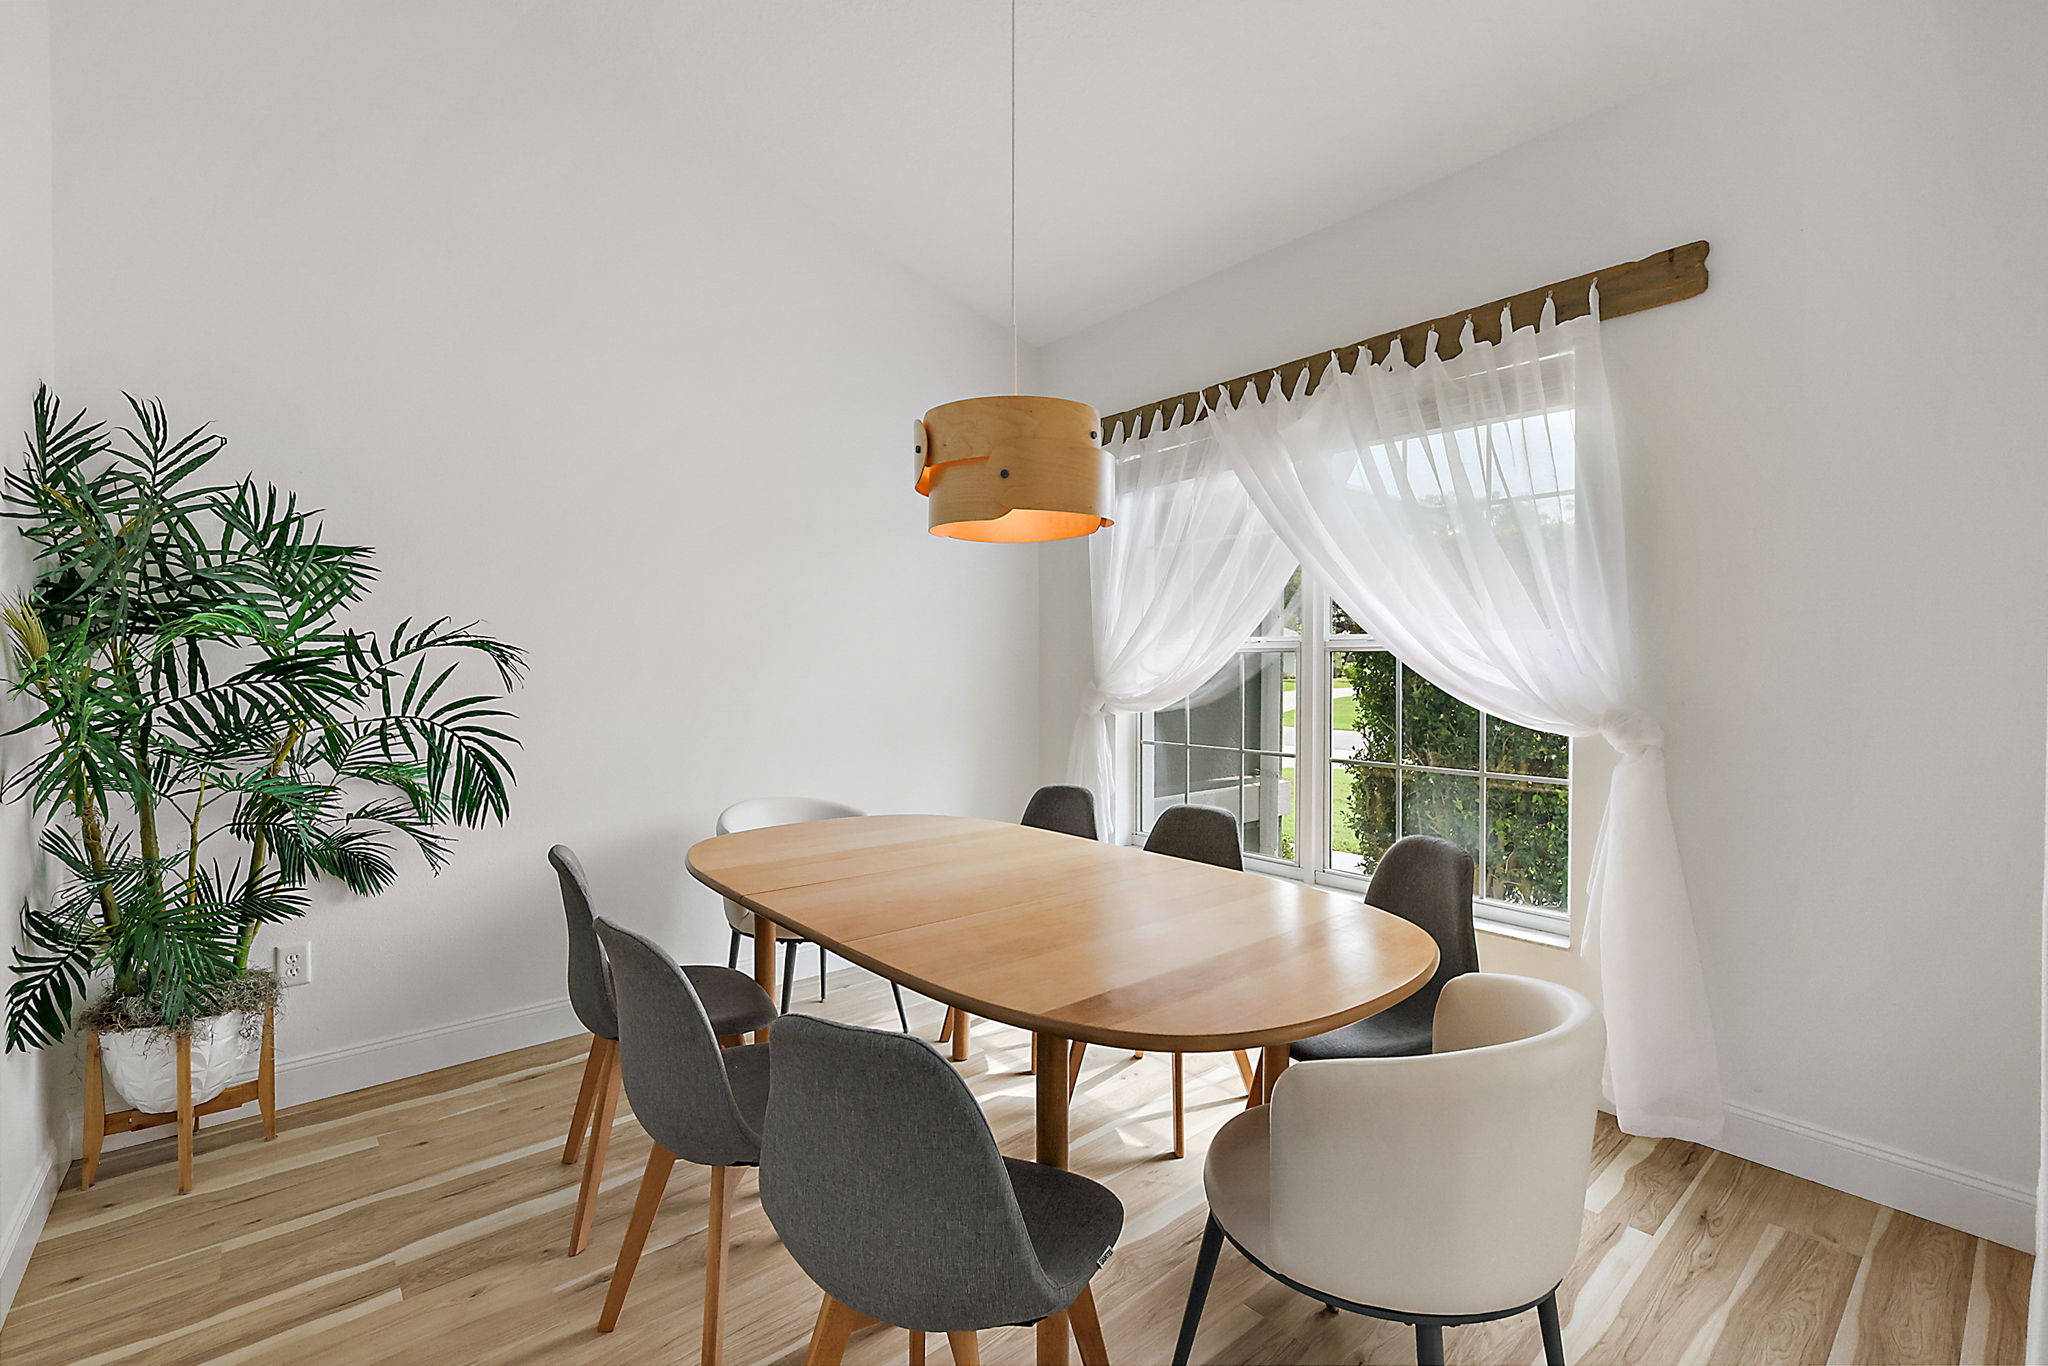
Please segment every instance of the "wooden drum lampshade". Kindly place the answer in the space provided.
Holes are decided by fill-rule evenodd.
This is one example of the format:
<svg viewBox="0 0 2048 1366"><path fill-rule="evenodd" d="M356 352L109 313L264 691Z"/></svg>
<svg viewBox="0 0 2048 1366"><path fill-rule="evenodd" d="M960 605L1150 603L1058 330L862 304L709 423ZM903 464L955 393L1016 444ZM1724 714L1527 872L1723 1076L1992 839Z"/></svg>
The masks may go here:
<svg viewBox="0 0 2048 1366"><path fill-rule="evenodd" d="M1041 542L1085 536L1112 523L1113 472L1111 458L1100 446L1101 428L1097 411L1087 404L1054 397L1011 395L959 400L931 409L915 427L916 489L929 498L929 526L933 535L984 542Z"/></svg>

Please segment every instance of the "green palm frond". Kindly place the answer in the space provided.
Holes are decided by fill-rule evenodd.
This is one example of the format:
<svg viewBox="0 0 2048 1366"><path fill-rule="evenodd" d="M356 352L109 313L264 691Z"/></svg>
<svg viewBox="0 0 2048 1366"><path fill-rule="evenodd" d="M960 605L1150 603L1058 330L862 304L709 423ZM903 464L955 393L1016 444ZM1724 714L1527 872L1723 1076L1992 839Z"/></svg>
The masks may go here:
<svg viewBox="0 0 2048 1366"><path fill-rule="evenodd" d="M366 632L344 621L377 580L370 549L329 539L320 511L252 476L223 481L212 472L227 442L207 427L176 431L159 401L128 396L129 423L111 431L39 388L26 458L0 478L0 510L34 546L36 581L26 596L0 607L0 630L29 719L9 734L35 734L35 750L9 773L1 792L33 802L50 826L44 849L65 877L49 907L26 907L7 1005L8 1047L34 1047L58 1037L93 973L112 973L117 993L173 1021L243 967L257 926L304 913L307 885L325 877L366 895L390 886L408 846L435 870L450 856L450 827L506 818L513 779L511 717L503 704L526 670L522 651L454 618L408 619L391 632ZM217 838L247 850L225 870L207 856Z"/></svg>

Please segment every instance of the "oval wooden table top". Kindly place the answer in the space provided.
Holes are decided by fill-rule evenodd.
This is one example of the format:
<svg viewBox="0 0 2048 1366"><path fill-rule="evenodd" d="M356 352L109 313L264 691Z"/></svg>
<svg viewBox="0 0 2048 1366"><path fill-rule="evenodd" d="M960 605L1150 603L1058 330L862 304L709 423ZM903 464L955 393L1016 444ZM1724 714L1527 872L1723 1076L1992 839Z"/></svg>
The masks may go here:
<svg viewBox="0 0 2048 1366"><path fill-rule="evenodd" d="M1143 1050L1209 1052L1288 1043L1365 1018L1411 995L1435 973L1439 951L1427 932L1352 895L1008 823L940 815L883 815L771 827L705 839L688 852L690 872L715 891L853 961L951 1006L1047 1035Z"/></svg>

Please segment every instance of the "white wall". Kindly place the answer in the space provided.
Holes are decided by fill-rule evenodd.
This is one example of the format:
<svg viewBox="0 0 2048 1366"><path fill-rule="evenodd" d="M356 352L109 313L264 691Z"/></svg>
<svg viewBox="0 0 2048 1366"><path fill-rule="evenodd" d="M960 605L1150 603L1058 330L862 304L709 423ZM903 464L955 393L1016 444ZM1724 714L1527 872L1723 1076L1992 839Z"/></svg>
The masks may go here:
<svg viewBox="0 0 2048 1366"><path fill-rule="evenodd" d="M1729 1148L2022 1246L2029 1245L2036 1124L2044 593L2048 574L2038 337L2048 286L2039 250L2048 108L2036 66L2048 43L2048 7L1997 3L1878 4L1562 130L1043 350L1047 388L1115 410L1701 237L1713 242L1707 295L1609 325L1608 357L1628 444L1632 563L1651 700L1668 728L1673 802L1698 915L1732 1114ZM1084 555L1047 555L1039 610L1046 631L1045 770L1060 768L1084 662Z"/></svg>
<svg viewBox="0 0 2048 1366"><path fill-rule="evenodd" d="M0 438L12 445L31 424L33 391L38 381L55 379L52 312L50 62L48 6L43 0L0 4L0 186L7 187L0 195ZM63 1132L52 1079L75 1059L75 1049L60 1055L0 1053L0 1315L3 1319L48 1207ZM20 803L0 804L0 963L9 962L19 944L19 908L35 877L30 820ZM0 595L13 595L26 581L26 555L17 536L0 532ZM17 765L18 739L0 745L0 765L10 774ZM0 730L18 722L18 709L0 707Z"/></svg>
<svg viewBox="0 0 2048 1366"><path fill-rule="evenodd" d="M328 508L331 533L376 545L385 574L372 615L469 615L532 652L532 682L514 703L524 744L511 824L466 837L439 879L415 869L375 901L329 899L310 919L261 940L310 937L316 980L287 996L281 1087L287 1100L567 1033L561 912L545 849L562 840L583 854L604 913L656 933L679 955L724 961L727 931L716 900L687 876L683 855L730 800L775 792L827 795L869 808L1014 815L1036 777L1036 568L1031 550L935 540L909 482L908 421L928 407L1007 377L1007 336L877 256L722 178L680 139L663 140L548 44L527 9L493 3L281 5L250 2L67 6L55 18L57 339L69 396L111 412L121 388L164 397L175 421L211 420L231 437L227 467L252 468Z"/></svg>

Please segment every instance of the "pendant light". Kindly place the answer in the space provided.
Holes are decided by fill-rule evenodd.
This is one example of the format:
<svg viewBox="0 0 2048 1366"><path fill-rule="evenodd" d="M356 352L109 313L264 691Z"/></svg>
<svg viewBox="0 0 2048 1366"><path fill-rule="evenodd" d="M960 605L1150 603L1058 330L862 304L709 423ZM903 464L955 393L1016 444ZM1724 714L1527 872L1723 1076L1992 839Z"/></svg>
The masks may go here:
<svg viewBox="0 0 2048 1366"><path fill-rule="evenodd" d="M1113 466L1101 446L1102 430L1096 409L1075 400L1018 394L1018 341L1016 284L1016 0L1010 4L1010 295L1012 335L1012 394L957 400L929 410L914 426L917 491L929 498L929 526L933 535L983 542L1043 542L1084 536L1112 524Z"/></svg>

